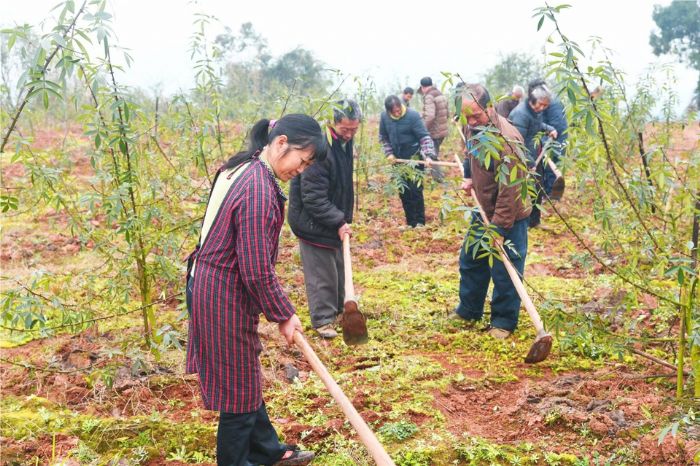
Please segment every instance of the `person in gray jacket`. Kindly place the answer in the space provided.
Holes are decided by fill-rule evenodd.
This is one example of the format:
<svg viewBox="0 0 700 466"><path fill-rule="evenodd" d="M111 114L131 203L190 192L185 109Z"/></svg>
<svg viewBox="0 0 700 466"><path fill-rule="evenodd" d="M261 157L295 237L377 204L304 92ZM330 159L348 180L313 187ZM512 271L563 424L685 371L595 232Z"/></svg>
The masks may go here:
<svg viewBox="0 0 700 466"><path fill-rule="evenodd" d="M542 200L542 187L543 167L542 160L538 158L541 147L539 143L539 136L543 133L553 139L557 139L558 133L553 126L544 123L542 113L550 104L552 97L551 93L543 82L537 81L528 86L528 99L520 104L510 113L509 118L512 123L518 130L523 137L529 166L536 171L537 200L530 217L530 227L537 227L540 223L541 212L538 207Z"/></svg>

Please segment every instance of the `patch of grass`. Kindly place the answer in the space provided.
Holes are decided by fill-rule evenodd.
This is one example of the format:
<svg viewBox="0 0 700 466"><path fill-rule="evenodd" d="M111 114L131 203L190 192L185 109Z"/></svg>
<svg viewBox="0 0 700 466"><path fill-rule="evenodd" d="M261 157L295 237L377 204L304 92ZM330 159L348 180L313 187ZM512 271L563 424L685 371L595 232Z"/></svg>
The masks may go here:
<svg viewBox="0 0 700 466"><path fill-rule="evenodd" d="M385 423L378 431L384 440L395 441L400 442L412 436L420 430L414 423L407 421L401 421L393 423Z"/></svg>
<svg viewBox="0 0 700 466"><path fill-rule="evenodd" d="M478 465L498 465L502 464L519 465L531 465L538 464L541 457L539 454L534 452L531 444L523 444L515 446L494 444L484 439L477 437L472 437L456 446L456 452L459 460L464 464L477 466Z"/></svg>
<svg viewBox="0 0 700 466"><path fill-rule="evenodd" d="M168 452L176 452L184 448L194 459L197 453L209 458L214 455L216 426L212 424L187 423L170 421L159 416L134 416L126 418L99 417L77 413L39 397L29 397L24 400L5 396L0 407L3 413L0 423L0 432L3 437L19 440L40 442L43 436L61 434L78 437L79 445L74 453L85 458L90 458L97 454L102 458L114 456L121 457L141 447L146 454L144 460Z"/></svg>

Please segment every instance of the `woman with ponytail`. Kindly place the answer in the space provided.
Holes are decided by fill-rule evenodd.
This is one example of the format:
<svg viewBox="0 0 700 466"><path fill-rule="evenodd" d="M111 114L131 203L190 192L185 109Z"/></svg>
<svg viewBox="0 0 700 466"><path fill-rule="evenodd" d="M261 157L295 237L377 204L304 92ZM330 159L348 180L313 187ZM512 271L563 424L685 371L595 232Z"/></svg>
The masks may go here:
<svg viewBox="0 0 700 466"><path fill-rule="evenodd" d="M198 245L188 261L187 302L190 315L186 372L199 374L202 398L206 408L220 412L217 440L217 465L303 465L313 460L314 453L299 450L293 445L282 444L269 419L262 396L262 375L258 356L262 349L258 334L258 325L261 312L268 321L278 323L280 332L291 345L294 332L303 330L294 307L281 286L274 269L284 214L285 197L277 180L287 181L298 175L316 160L322 160L326 155L325 137L318 123L307 115L291 114L276 120L260 120L251 128L249 148L235 155L218 170L211 192Z"/></svg>

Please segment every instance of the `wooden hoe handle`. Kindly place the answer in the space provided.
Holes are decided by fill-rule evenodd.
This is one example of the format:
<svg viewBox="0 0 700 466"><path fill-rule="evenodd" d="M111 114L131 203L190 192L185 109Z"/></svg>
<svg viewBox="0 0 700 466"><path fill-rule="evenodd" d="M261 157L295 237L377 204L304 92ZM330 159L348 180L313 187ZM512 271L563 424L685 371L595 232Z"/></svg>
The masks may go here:
<svg viewBox="0 0 700 466"><path fill-rule="evenodd" d="M431 160L430 164L437 166L460 167L461 165L453 162L443 161L433 161ZM394 161L401 163L410 163L427 164L426 160L403 159L398 159L398 158Z"/></svg>
<svg viewBox="0 0 700 466"><path fill-rule="evenodd" d="M562 175L555 163L549 157L547 160L548 165L554 174L557 178L561 177Z"/></svg>
<svg viewBox="0 0 700 466"><path fill-rule="evenodd" d="M547 157L546 162L549 167L557 178L562 176L562 175L555 163L551 158ZM535 162L534 167L537 167L541 161L544 157L545 153L543 150L538 157Z"/></svg>
<svg viewBox="0 0 700 466"><path fill-rule="evenodd" d="M294 334L294 341L303 353L309 363L327 388L331 395L338 404L349 421L356 431L360 439L367 449L378 466L394 466L395 464L371 430L356 410L350 401L337 384L332 377L302 334L297 331Z"/></svg>
<svg viewBox="0 0 700 466"><path fill-rule="evenodd" d="M499 242L497 245L503 262L506 269L534 325L538 335L546 333L541 319L521 280L517 271L510 261L504 248ZM490 223L477 197L474 189L472 187L471 194L478 208L484 223L488 226Z"/></svg>
<svg viewBox="0 0 700 466"><path fill-rule="evenodd" d="M351 262L350 249L350 235L346 233L343 238L343 253L345 288L345 300L346 302L350 300L354 301L356 300L354 287L353 282L352 266Z"/></svg>

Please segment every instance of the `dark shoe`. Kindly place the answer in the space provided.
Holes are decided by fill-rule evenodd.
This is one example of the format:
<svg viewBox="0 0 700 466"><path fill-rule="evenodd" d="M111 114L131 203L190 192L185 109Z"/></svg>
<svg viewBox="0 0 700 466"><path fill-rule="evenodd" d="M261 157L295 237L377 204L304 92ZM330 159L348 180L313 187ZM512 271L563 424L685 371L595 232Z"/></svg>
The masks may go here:
<svg viewBox="0 0 700 466"><path fill-rule="evenodd" d="M288 445L288 451L292 451L292 453L289 457L281 459L272 466L301 466L309 464L315 457L315 453L310 451L304 451L300 450L298 446L294 445Z"/></svg>

